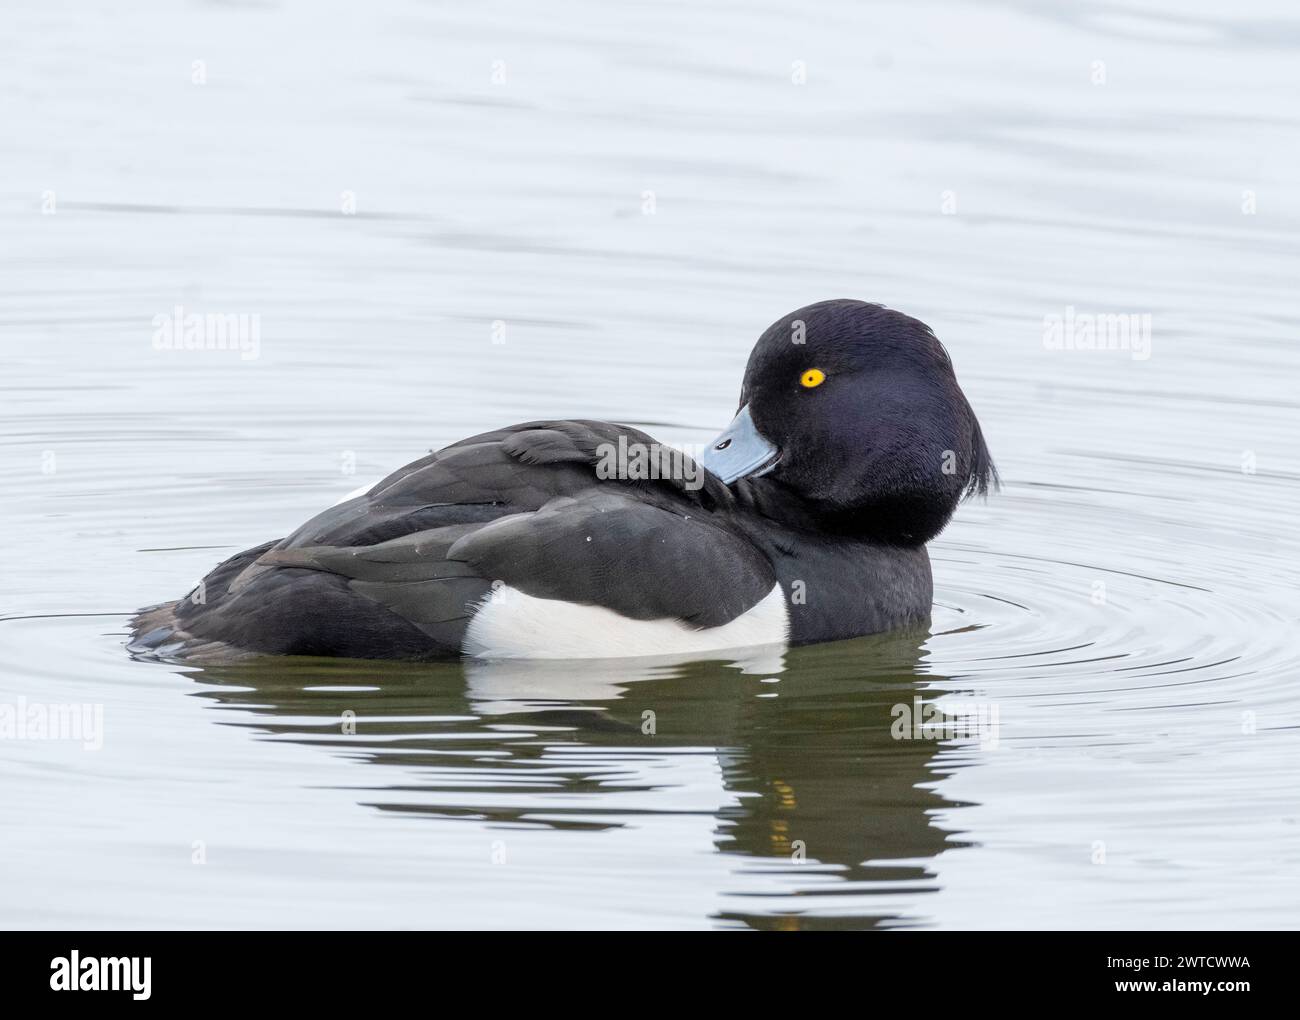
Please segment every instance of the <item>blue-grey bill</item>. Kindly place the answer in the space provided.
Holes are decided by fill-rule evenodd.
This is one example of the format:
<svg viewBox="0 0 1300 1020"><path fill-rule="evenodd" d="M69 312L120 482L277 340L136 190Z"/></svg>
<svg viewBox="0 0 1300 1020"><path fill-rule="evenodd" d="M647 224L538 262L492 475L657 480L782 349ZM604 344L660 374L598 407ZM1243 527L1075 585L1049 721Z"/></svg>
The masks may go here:
<svg viewBox="0 0 1300 1020"><path fill-rule="evenodd" d="M759 433L751 417L747 404L738 413L730 425L708 445L696 461L727 485L741 478L765 474L775 466L781 452Z"/></svg>

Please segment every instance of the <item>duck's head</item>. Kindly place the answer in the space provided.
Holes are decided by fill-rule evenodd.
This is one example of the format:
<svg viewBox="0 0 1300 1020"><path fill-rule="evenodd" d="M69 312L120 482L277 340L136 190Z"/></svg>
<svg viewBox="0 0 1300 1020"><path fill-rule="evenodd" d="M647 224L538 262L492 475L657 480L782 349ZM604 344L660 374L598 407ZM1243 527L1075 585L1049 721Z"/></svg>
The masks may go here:
<svg viewBox="0 0 1300 1020"><path fill-rule="evenodd" d="M737 417L707 448L700 462L729 486L745 478L761 478L754 488L773 489L767 505L778 506L783 498L800 503L819 524L831 530L868 535L887 542L910 545L926 542L942 529L963 497L987 492L998 477L973 411L957 383L948 354L927 325L902 313L862 301L843 299L818 302L790 313L771 325L758 340L746 368Z"/></svg>

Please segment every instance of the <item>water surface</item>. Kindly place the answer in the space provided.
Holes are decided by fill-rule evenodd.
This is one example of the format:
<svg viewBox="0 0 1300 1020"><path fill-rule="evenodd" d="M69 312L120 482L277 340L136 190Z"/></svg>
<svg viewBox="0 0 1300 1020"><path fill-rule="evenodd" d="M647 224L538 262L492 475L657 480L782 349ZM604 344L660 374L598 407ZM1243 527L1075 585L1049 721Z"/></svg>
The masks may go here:
<svg viewBox="0 0 1300 1020"><path fill-rule="evenodd" d="M100 11L45 1L13 4L0 45L1 459L6 559L0 591L0 704L100 706L102 749L74 740L0 739L4 926L1021 927L1294 927L1300 917L1295 507L1300 500L1296 91L1300 24L1285 4L884 4L547 5L138 4ZM749 346L768 323L795 306L837 295L879 300L928 321L946 342L1003 474L1002 494L964 508L932 547L937 601L930 630L724 661L404 665L290 659L213 670L134 662L122 650L134 608L182 594L220 558L291 529L349 490L445 443L506 423L560 415L630 421L671 442L700 443L730 418ZM257 354L155 348L155 317L175 310L259 316ZM1046 316L1150 315L1148 349L1061 350L1044 343ZM918 709L989 725L897 733L899 719Z"/></svg>

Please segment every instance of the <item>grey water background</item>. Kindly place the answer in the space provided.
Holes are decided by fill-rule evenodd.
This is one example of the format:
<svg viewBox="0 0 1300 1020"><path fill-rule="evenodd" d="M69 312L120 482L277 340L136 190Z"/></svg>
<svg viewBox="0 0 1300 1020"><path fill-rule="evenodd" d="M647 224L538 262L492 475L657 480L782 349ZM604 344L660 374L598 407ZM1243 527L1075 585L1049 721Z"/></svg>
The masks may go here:
<svg viewBox="0 0 1300 1020"><path fill-rule="evenodd" d="M73 740L0 739L0 925L24 926L1017 927L1293 927L1300 920L1295 506L1300 498L1296 187L1300 22L1286 3L666 3L82 4L10 2L0 34L0 454L5 562L0 578L0 705L100 705L102 749ZM932 548L937 603L931 630L730 661L404 665L290 660L218 670L133 662L122 648L134 608L181 595L221 557L289 530L344 493L440 445L504 423L564 415L627 420L675 443L702 443L730 418L749 346L768 322L802 303L841 295L881 301L928 321L947 344L1006 481L1002 495L964 507ZM154 321L174 310L259 316L257 354L156 348ZM1075 313L1151 315L1150 350L1052 350L1044 320ZM896 740L891 726L918 702L953 719L997 709L995 740L954 731Z"/></svg>

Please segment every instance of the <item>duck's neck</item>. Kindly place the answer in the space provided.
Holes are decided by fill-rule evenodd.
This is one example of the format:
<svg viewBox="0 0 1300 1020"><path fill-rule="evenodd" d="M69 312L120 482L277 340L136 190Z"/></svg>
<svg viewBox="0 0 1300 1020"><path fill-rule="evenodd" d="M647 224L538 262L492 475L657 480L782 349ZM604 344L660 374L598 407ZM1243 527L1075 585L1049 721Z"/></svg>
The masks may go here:
<svg viewBox="0 0 1300 1020"><path fill-rule="evenodd" d="M761 516L793 530L830 535L840 538L854 538L875 544L904 547L920 547L939 533L947 523L956 507L928 492L890 494L853 507L836 506L806 499L775 480L759 478L742 480L734 488L737 502Z"/></svg>

